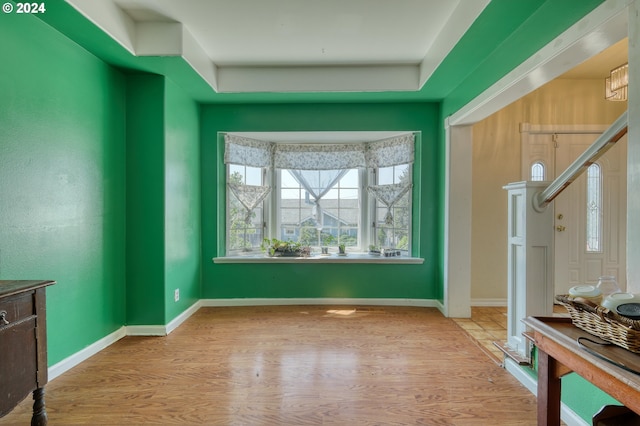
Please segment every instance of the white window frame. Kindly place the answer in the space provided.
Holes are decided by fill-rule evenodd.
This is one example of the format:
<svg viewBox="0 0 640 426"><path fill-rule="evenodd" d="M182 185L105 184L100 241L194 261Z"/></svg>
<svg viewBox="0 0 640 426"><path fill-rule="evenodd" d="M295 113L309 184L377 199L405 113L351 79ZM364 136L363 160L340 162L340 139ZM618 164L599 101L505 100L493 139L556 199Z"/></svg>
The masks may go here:
<svg viewBox="0 0 640 426"><path fill-rule="evenodd" d="M375 243L377 247L377 237L378 221L384 218L378 218L377 215L378 209L376 208L377 201L374 197L370 197L368 221L371 226L368 227L369 233L368 238L369 244ZM406 195L409 197L408 202L408 209L410 217L408 230L407 231L408 241L407 250L403 251L403 255L413 256L412 249L412 231L414 218L413 215L413 191L410 189ZM370 183L378 184L379 168L369 170L368 174ZM413 180L414 174L413 165L409 163L409 174L411 177L411 185L413 185Z"/></svg>
<svg viewBox="0 0 640 426"><path fill-rule="evenodd" d="M547 173L547 169L545 163L542 161L538 160L538 161L533 162L530 167L530 180L533 181L545 181L546 179ZM540 179L534 179L534 167L535 167L537 166L541 167L542 171L542 175Z"/></svg>
<svg viewBox="0 0 640 426"><path fill-rule="evenodd" d="M377 216L376 199L370 195L366 189L368 185L377 183L378 169L368 169L358 168L359 184L360 208L357 246L347 248L348 251L357 252L367 252L370 245L377 245ZM280 225L281 221L280 212L281 203L280 198L281 174L280 169L272 172L263 167L263 183L271 185L272 190L262 203L263 219L263 238L280 238ZM412 256L412 228L413 224L412 191L407 194L409 201L409 212L411 216L408 232L408 250L402 254ZM230 249L230 240L229 223L228 218L225 222L226 250L226 256L234 256L241 255L243 251ZM233 195L225 187L226 215L229 219L230 199ZM411 177L413 182L413 166L409 165ZM230 167L226 167L227 178L229 177ZM258 254L256 249L248 254Z"/></svg>
<svg viewBox="0 0 640 426"><path fill-rule="evenodd" d="M336 157L334 149L327 149L327 144L319 147L319 152L328 152L327 162L335 164L353 165L358 171L360 181L359 190L360 204L357 245L350 250L366 253L371 245L377 245L377 228L375 223L377 211L377 197L392 197L392 193L386 193L390 188L368 188L377 184L371 173L373 168L383 164L392 164L406 158L411 172L411 188L413 184L413 171L414 147L407 148L409 133L373 141L362 141L365 150L346 145L344 158ZM280 204L279 199L281 182L279 169L287 164L293 164L304 159L296 159L297 150L281 149L287 143L276 143L255 139L251 139L251 135L233 135L225 134L225 145L221 153L226 164L243 165L237 163L253 164L262 169L264 176L262 185L271 186L271 191L262 202L263 221L262 238L283 238L279 227L280 221ZM258 254L255 245L251 253L241 249L230 250L230 198L234 196L229 186L223 185L226 218L218 223L223 226L220 230L225 242L224 255L234 257ZM410 258L413 254L412 232L414 211L411 189L409 189L409 206L408 253ZM224 168L228 181L230 166ZM272 156L270 166L268 160L269 150ZM413 144L415 134L409 140ZM354 163L367 165L355 165Z"/></svg>
<svg viewBox="0 0 640 426"><path fill-rule="evenodd" d="M240 249L231 249L231 234L229 224L231 202L231 198L233 195L225 184L225 227L224 231L225 235L225 251L227 256L236 256L245 253L255 253L260 250L257 247L255 250L247 252ZM264 238L268 229L269 219L271 214L270 203L270 196L268 196L261 202L261 209L263 213L262 222L262 234ZM237 164L225 164L226 175L225 179L228 183L230 176L230 170L232 166L237 167L246 167L259 168L255 167ZM270 176L271 174L267 168L261 167L262 183L265 184L271 180Z"/></svg>
<svg viewBox="0 0 640 426"><path fill-rule="evenodd" d="M360 210L358 220L358 237L356 246L347 247L347 251L362 252L367 251L368 245L363 242L369 241L369 227L365 225L369 222L370 208L363 208L363 206L369 206L370 202L368 193L366 189L368 182L367 170L363 169L358 169L359 185ZM268 230L269 238L280 238L281 219L280 215L281 209L281 199L280 195L281 181L281 170L276 170L274 174L273 185L273 190L270 196L273 205L272 216L273 220L269 223ZM311 247L316 248L316 246Z"/></svg>

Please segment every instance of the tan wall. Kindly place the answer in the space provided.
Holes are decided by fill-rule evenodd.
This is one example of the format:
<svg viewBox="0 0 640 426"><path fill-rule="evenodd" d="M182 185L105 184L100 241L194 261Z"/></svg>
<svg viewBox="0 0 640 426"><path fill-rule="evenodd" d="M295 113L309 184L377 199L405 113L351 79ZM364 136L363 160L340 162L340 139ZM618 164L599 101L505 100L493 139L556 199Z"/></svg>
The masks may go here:
<svg viewBox="0 0 640 426"><path fill-rule="evenodd" d="M473 171L471 289L472 304L502 300L506 303L507 292L507 193L502 187L511 182L521 181L520 160L520 142L519 123L546 125L611 124L626 108L626 102L610 102L603 99L604 85L602 80L576 80L558 79L544 86L473 126Z"/></svg>

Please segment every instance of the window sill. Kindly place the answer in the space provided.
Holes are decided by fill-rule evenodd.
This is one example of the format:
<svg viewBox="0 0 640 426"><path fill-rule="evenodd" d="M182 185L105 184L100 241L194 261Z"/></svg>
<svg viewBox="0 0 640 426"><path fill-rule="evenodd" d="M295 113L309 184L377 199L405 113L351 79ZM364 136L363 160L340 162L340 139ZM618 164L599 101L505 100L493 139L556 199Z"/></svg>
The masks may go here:
<svg viewBox="0 0 640 426"><path fill-rule="evenodd" d="M264 255L244 256L222 257L213 258L212 261L217 264L228 263L298 263L313 264L321 263L340 264L349 263L392 264L424 264L424 258L408 257L404 256L392 257L373 256L365 253L349 253L345 256L338 256L337 254L325 255L313 255L309 257L269 257Z"/></svg>

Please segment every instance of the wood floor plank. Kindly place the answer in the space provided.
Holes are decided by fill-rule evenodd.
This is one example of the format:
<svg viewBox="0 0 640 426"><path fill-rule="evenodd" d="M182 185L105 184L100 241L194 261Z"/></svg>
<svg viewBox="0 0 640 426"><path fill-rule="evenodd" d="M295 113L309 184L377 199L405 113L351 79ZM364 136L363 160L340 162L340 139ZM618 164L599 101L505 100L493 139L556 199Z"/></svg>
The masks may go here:
<svg viewBox="0 0 640 426"><path fill-rule="evenodd" d="M95 424L103 425L171 424L236 425L531 425L536 424L536 399L519 382L482 352L456 323L431 308L381 307L271 306L261 307L202 308L167 337L126 337L47 384L47 408L51 425ZM26 400L13 412L0 420L0 425L28 424L32 401Z"/></svg>

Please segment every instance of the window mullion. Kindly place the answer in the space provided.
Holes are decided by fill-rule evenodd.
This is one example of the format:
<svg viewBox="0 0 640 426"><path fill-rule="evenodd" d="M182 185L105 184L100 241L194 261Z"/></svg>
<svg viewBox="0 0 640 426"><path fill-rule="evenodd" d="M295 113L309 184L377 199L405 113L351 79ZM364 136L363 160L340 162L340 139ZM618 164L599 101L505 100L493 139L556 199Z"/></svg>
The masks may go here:
<svg viewBox="0 0 640 426"><path fill-rule="evenodd" d="M279 229L281 217L279 213L281 202L281 171L278 169L270 169L268 173L269 182L273 189L269 198L268 205L269 214L267 218L265 218L266 225L265 234L266 238L276 238L277 230Z"/></svg>

